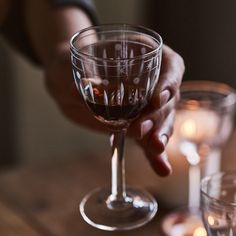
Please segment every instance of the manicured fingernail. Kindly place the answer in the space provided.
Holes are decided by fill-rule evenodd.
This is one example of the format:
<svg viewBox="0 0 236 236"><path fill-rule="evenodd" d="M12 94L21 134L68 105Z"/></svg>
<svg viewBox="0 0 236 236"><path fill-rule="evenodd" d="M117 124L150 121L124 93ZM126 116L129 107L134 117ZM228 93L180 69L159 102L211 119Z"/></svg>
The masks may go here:
<svg viewBox="0 0 236 236"><path fill-rule="evenodd" d="M161 107L166 104L169 100L171 96L171 94L169 90L163 90L160 94L160 107Z"/></svg>
<svg viewBox="0 0 236 236"><path fill-rule="evenodd" d="M142 121L141 128L141 138L147 134L152 128L154 124L153 123L151 120L147 120L143 122Z"/></svg>

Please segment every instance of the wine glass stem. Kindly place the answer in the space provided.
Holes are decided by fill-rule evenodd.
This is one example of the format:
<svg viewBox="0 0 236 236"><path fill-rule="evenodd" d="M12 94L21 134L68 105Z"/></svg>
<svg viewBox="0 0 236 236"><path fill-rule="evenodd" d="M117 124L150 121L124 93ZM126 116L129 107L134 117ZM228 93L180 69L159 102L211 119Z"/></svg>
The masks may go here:
<svg viewBox="0 0 236 236"><path fill-rule="evenodd" d="M125 138L127 129L122 129L120 130L114 131L111 135L110 139L111 143L112 152L111 167L112 173L111 192L110 201L120 202L121 203L125 201L126 196L125 175L125 167L124 150Z"/></svg>

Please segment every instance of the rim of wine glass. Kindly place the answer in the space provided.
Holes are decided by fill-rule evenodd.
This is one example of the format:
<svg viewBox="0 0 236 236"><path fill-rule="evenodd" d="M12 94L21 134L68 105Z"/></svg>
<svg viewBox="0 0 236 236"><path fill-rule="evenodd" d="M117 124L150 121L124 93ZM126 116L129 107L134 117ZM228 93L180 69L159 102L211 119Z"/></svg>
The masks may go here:
<svg viewBox="0 0 236 236"><path fill-rule="evenodd" d="M201 182L200 189L201 195L202 195L206 198L212 201L213 201L214 204L217 204L227 208L228 207L232 207L236 208L236 202L227 202L223 200L221 200L211 196L207 193L207 189L212 180L215 178L227 177L234 176L236 177L236 170L229 170L231 171L224 172L220 172L204 177ZM236 181L236 178L235 179Z"/></svg>
<svg viewBox="0 0 236 236"><path fill-rule="evenodd" d="M189 92L196 92L201 90L202 91L207 91L212 92L214 88L215 89L214 91L225 95L224 99L220 98L214 100L214 102L218 102L220 103L222 107L226 107L235 106L236 102L236 91L232 87L225 83L207 80L191 80L189 81L184 81L181 86L180 89L180 93ZM211 101L202 101L204 100L200 101L200 104L209 104L210 106ZM183 99L182 102L180 100L180 106L188 99Z"/></svg>
<svg viewBox="0 0 236 236"><path fill-rule="evenodd" d="M97 61L108 61L112 62L123 61L136 60L141 59L156 53L162 49L163 43L162 37L155 31L147 27L141 26L142 25L131 24L115 23L113 24L103 24L95 26L91 26L83 29L77 32L71 37L70 41L70 45L71 51L73 54L82 55L82 56L90 58ZM154 49L147 53L130 58L121 58L117 59L111 58L106 58L96 57L86 53L84 53L78 50L74 45L74 43L79 36L84 33L91 30L106 29L104 28L109 29L109 27L116 27L116 29L106 30L106 32L123 31L120 29L119 31L118 27L122 28L123 26L123 30L126 30L126 32L135 32L134 28L138 30L138 29L146 31L146 33L136 31L137 32L148 36L158 43L158 47ZM153 34L154 35L156 36L154 38ZM147 33L148 31L150 34Z"/></svg>

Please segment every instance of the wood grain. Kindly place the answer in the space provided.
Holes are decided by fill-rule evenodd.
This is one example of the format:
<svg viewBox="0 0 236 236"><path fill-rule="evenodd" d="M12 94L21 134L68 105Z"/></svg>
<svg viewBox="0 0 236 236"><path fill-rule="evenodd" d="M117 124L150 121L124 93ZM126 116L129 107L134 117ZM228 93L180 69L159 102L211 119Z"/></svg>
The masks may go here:
<svg viewBox="0 0 236 236"><path fill-rule="evenodd" d="M26 166L6 171L5 173L0 174L0 199L8 206L20 215L19 221L25 228L29 227L28 232L22 233L25 236L89 236L98 236L115 235L120 236L120 232L107 232L95 229L84 222L78 211L79 203L86 193L99 186L109 185L110 181L110 164L109 159L101 158L90 156L65 160L61 162L47 163L42 165ZM159 227L161 220L161 209L156 218L149 224L139 229L121 233L125 236L141 236L145 235L154 236L159 236ZM136 177L141 174L130 170L129 183L137 183ZM8 225L12 224L12 229L18 225L16 221L9 219ZM21 236L21 234L1 234L0 235L9 236ZM142 164L142 171L149 167ZM3 217L0 210L0 219ZM135 160L129 160L132 162Z"/></svg>
<svg viewBox="0 0 236 236"><path fill-rule="evenodd" d="M23 218L15 213L5 205L1 202L0 203L0 235L7 236L43 236L40 234L28 224L23 220Z"/></svg>

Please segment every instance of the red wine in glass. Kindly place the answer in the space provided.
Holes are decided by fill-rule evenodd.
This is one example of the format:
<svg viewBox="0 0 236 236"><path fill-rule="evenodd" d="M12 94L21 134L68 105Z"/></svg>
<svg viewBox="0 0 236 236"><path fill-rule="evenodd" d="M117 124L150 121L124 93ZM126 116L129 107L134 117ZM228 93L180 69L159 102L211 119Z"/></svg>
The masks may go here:
<svg viewBox="0 0 236 236"><path fill-rule="evenodd" d="M81 71L74 67L74 73L76 79L76 83L84 98L84 100L97 119L109 126L115 126L124 124L125 126L137 117L143 109L148 103L152 94L154 85L158 78L159 66L158 61L151 58L142 59L142 55L151 52L152 48L144 43L132 41L121 42L112 40L108 42L98 42L81 49L82 52L87 52L92 53L94 57L104 59L101 61L97 60L96 64L89 62L80 65ZM119 62L117 66L117 59Z"/></svg>
<svg viewBox="0 0 236 236"><path fill-rule="evenodd" d="M104 25L87 28L75 34L71 40L71 56L73 68L73 74L77 87L89 109L97 119L110 129L111 133L111 138L110 138L112 153L111 167L112 171L111 178L111 189L107 188L97 189L87 194L83 199L80 205L80 212L85 221L96 228L109 231L134 229L143 225L150 221L155 215L157 211L157 204L155 199L145 190L131 187L126 187L125 180L124 150L125 136L128 127L131 122L139 116L150 100L157 83L160 69L162 48L162 40L159 34L145 27L128 25Z"/></svg>

